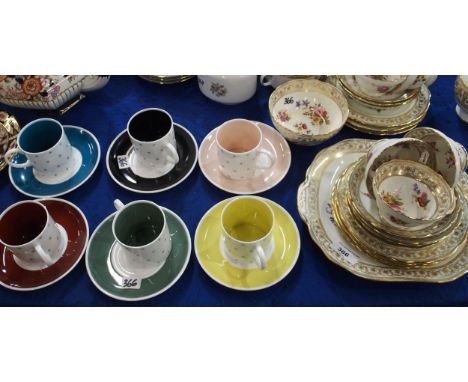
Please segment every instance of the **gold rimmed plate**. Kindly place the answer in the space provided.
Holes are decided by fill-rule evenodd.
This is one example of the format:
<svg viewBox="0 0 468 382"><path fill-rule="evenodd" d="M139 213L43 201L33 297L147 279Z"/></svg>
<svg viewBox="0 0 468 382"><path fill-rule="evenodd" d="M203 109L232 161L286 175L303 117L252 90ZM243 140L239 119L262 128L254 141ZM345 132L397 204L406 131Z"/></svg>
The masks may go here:
<svg viewBox="0 0 468 382"><path fill-rule="evenodd" d="M463 197L462 193L456 189L457 203L454 212L437 222L421 229L402 229L391 227L382 223L375 200L370 195L366 186L364 176L366 159L363 157L350 167L351 172L346 185L349 191L347 197L348 202L355 218L369 231L379 235L383 239L391 243L408 246L419 247L430 245L435 243L447 236L460 221L461 213L459 200Z"/></svg>
<svg viewBox="0 0 468 382"><path fill-rule="evenodd" d="M348 240L368 255L376 258L380 261L400 266L415 267L430 266L447 262L456 255L464 248L467 236L468 228L468 218L465 200L463 200L463 217L460 222L446 238L429 246L418 248L396 245L383 240L375 234L364 229L355 218L348 204L341 201L346 200L346 195L349 191L347 187L352 170L352 166L345 170L342 175L335 184L332 196L332 209L334 218L341 231L345 233Z"/></svg>
<svg viewBox="0 0 468 382"><path fill-rule="evenodd" d="M372 99L361 93L358 87L349 81L347 77L353 78L355 76L347 76L339 75L335 77L339 83L339 84L348 97L356 100L363 103L371 106L384 108L387 107L391 108L397 106L402 105L410 101L415 99L419 91L416 89L411 90L404 94L400 97L394 100L378 100Z"/></svg>
<svg viewBox="0 0 468 382"><path fill-rule="evenodd" d="M301 217L307 225L311 236L329 260L357 276L368 279L382 281L404 281L441 283L456 280L468 272L468 248L465 244L462 250L447 263L430 267L414 268L407 268L384 263L369 255L349 242L346 236L336 224L332 213L331 196L334 184L344 170L361 157L365 155L376 140L358 139L344 140L321 151L315 158L307 170L306 178L299 188L298 193L298 209ZM466 200L468 194L468 175L464 174L458 186Z"/></svg>

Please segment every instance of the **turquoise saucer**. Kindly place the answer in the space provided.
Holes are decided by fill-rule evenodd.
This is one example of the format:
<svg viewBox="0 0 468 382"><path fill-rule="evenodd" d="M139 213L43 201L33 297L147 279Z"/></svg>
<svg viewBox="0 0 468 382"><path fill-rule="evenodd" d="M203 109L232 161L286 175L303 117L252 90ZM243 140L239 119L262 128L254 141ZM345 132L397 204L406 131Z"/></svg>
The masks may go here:
<svg viewBox="0 0 468 382"><path fill-rule="evenodd" d="M96 169L100 158L100 146L95 136L85 129L73 126L64 126L65 132L72 146L79 150L82 156L82 164L79 170L73 177L62 183L50 185L39 182L33 175L32 167L24 168L14 168L10 166L9 171L10 180L14 187L20 192L28 196L40 198L47 197L56 197L68 193L77 188L89 179ZM13 158L13 162L20 163L26 161L25 155L18 154Z"/></svg>

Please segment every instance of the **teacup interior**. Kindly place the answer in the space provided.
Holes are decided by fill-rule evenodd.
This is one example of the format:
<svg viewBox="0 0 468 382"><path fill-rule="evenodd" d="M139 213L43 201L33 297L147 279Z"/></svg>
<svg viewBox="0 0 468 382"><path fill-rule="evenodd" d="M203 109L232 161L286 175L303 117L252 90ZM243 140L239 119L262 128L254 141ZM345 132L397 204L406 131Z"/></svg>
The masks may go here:
<svg viewBox="0 0 468 382"><path fill-rule="evenodd" d="M222 214L222 224L226 232L232 237L237 240L245 242L251 242L259 240L268 234L272 227L274 219L272 211L264 202L254 198L239 198L229 203L225 208Z"/></svg>
<svg viewBox="0 0 468 382"><path fill-rule="evenodd" d="M30 202L25 202L13 207L4 214L0 221L0 238L6 245L17 246L25 244L38 237L45 227L47 223L47 213L44 207L36 203Z"/></svg>
<svg viewBox="0 0 468 382"><path fill-rule="evenodd" d="M124 207L124 210L117 215L114 227L114 231L117 239L126 246L134 247L138 247L146 245L156 240L162 231L164 224L164 216L162 210L151 203L141 202Z"/></svg>
<svg viewBox="0 0 468 382"><path fill-rule="evenodd" d="M261 139L261 134L259 129L256 125L249 121L239 120L234 120L224 123L219 129L217 135L217 140L218 142L224 150L234 153L241 153L250 151L257 147Z"/></svg>
<svg viewBox="0 0 468 382"><path fill-rule="evenodd" d="M31 153L39 153L48 150L57 144L62 135L62 128L58 121L48 120L39 120L32 123L25 128L20 134L19 145L24 151Z"/></svg>
<svg viewBox="0 0 468 382"><path fill-rule="evenodd" d="M171 128L172 124L171 117L163 111L157 110L145 110L132 117L129 122L128 129L130 136L139 141L144 142L152 142L158 140L167 135Z"/></svg>
<svg viewBox="0 0 468 382"><path fill-rule="evenodd" d="M379 187L379 193L381 198L390 208L407 216L413 219L429 219L435 214L437 207L436 201L427 185L421 182L406 176L392 176L383 180Z"/></svg>

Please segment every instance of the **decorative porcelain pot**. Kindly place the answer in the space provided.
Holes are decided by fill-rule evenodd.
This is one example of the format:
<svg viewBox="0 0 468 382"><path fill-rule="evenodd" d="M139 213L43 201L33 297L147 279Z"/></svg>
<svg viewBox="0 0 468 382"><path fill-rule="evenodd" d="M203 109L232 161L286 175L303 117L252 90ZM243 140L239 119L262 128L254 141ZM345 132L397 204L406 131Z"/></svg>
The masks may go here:
<svg viewBox="0 0 468 382"><path fill-rule="evenodd" d="M468 75L458 75L455 84L455 96L457 104L456 109L457 114L464 122L468 123Z"/></svg>
<svg viewBox="0 0 468 382"><path fill-rule="evenodd" d="M56 110L73 100L70 105L60 110L62 114L67 111L81 99L80 94L84 92L97 90L103 87L108 83L110 76L86 75L0 75L0 102L10 106L32 109L51 110Z"/></svg>
<svg viewBox="0 0 468 382"><path fill-rule="evenodd" d="M204 95L214 101L228 105L232 105L244 102L251 98L255 94L257 86L257 75L199 75L198 78L199 88Z"/></svg>

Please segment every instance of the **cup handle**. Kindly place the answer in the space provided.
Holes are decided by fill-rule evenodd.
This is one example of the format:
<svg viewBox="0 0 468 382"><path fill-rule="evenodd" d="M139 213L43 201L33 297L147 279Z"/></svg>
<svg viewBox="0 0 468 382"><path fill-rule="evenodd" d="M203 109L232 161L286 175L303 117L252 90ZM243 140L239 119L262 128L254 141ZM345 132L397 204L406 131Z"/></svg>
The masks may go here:
<svg viewBox="0 0 468 382"><path fill-rule="evenodd" d="M263 149L260 149L257 155L257 167L261 169L268 169L272 167L275 161L275 159L272 153L267 150L262 148ZM265 165L260 164L258 163L258 159L262 154L268 158L268 163Z"/></svg>
<svg viewBox="0 0 468 382"><path fill-rule="evenodd" d="M269 86L272 85L272 76L270 75L261 75L260 77L260 81L261 85L265 86Z"/></svg>
<svg viewBox="0 0 468 382"><path fill-rule="evenodd" d="M117 211L121 210L124 206L124 205L119 199L115 199L113 203L114 203L114 206Z"/></svg>
<svg viewBox="0 0 468 382"><path fill-rule="evenodd" d="M255 251L256 249L256 254L254 258L256 264L259 269L264 270L266 267L266 256L264 251L262 247L258 245L257 245Z"/></svg>
<svg viewBox="0 0 468 382"><path fill-rule="evenodd" d="M25 168L31 166L32 166L32 164L29 159L25 162L21 163L14 163L10 161L10 157L14 154L15 154L19 153L24 155L23 151L18 148L13 148L9 150L8 150L4 157L5 160L8 165L15 168Z"/></svg>
<svg viewBox="0 0 468 382"><path fill-rule="evenodd" d="M171 143L166 143L166 147L168 148L171 153L171 155L169 155L168 154L167 159L175 164L177 164L179 161L179 157L177 151Z"/></svg>
<svg viewBox="0 0 468 382"><path fill-rule="evenodd" d="M37 253L45 263L49 266L53 264L54 263L52 259L49 254L46 253L38 243L34 248Z"/></svg>

